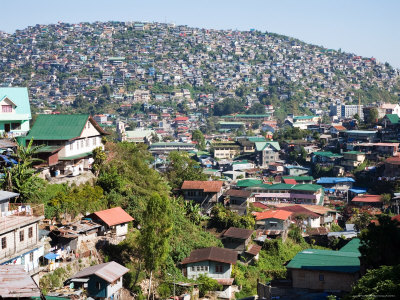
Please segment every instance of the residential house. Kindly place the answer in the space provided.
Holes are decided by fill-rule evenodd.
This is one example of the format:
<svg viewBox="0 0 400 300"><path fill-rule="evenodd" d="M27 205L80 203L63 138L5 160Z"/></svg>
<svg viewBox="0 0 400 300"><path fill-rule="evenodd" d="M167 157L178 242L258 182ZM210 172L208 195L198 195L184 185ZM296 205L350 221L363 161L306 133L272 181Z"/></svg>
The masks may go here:
<svg viewBox="0 0 400 300"><path fill-rule="evenodd" d="M211 209L219 200L223 192L222 187L223 185L223 181L184 181L182 185L181 189L184 195L184 199L188 201L193 201L196 203L200 204L201 208L205 213L209 213Z"/></svg>
<svg viewBox="0 0 400 300"><path fill-rule="evenodd" d="M282 210L266 210L266 211L254 213L256 220L256 224L259 229L265 230L265 234L268 236L280 236L285 234L289 228L291 221L293 212Z"/></svg>
<svg viewBox="0 0 400 300"><path fill-rule="evenodd" d="M285 165L284 168L284 172L286 175L293 176L298 176L305 175L309 174L310 170L310 168L305 167L298 165ZM272 165L272 170L277 169L277 171L280 169L278 164L270 164L269 167L271 170L271 165Z"/></svg>
<svg viewBox="0 0 400 300"><path fill-rule="evenodd" d="M115 207L113 208L95 212L89 215L88 218L92 219L95 222L102 225L104 228L101 233L104 234L111 234L117 236L125 236L128 232L128 226L129 222L133 221L134 219L120 207Z"/></svg>
<svg viewBox="0 0 400 300"><path fill-rule="evenodd" d="M195 148L195 144L190 143L176 142L156 142L158 143L152 143L149 149L150 152L154 154L159 154L168 153L174 151L182 151L189 152L194 150Z"/></svg>
<svg viewBox="0 0 400 300"><path fill-rule="evenodd" d="M313 249L307 249L300 252L290 261L287 267L291 274L293 287L313 290L336 291L342 291L347 292L351 291L353 285L360 277L360 253L358 249L359 243L359 239L353 239L338 251Z"/></svg>
<svg viewBox="0 0 400 300"><path fill-rule="evenodd" d="M0 88L0 136L5 135L11 138L11 137L24 136L29 131L30 127L29 122L31 119L31 113L28 92L27 88L5 87L7 88Z"/></svg>
<svg viewBox="0 0 400 300"><path fill-rule="evenodd" d="M214 158L219 159L232 159L236 156L240 154L240 146L237 142L231 141L224 141L222 142L213 142L211 146L213 151L214 157Z"/></svg>
<svg viewBox="0 0 400 300"><path fill-rule="evenodd" d="M363 163L366 157L365 153L357 151L350 151L346 152L343 152L343 160L341 164L347 171L351 171L356 168L361 164Z"/></svg>
<svg viewBox="0 0 400 300"><path fill-rule="evenodd" d="M119 298L118 296L119 292L122 288L123 275L130 271L128 269L113 261L105 263L91 266L82 270L69 279L69 282L74 283L74 289L84 288L88 296L97 299L112 299Z"/></svg>
<svg viewBox="0 0 400 300"><path fill-rule="evenodd" d="M222 236L222 243L224 244L224 248L230 249L236 251L239 255L245 252L248 248L254 230L248 229L239 228L233 227L231 227L225 231Z"/></svg>
<svg viewBox="0 0 400 300"><path fill-rule="evenodd" d="M389 177L400 177L400 157L396 156L392 157L390 157L384 161L384 176Z"/></svg>
<svg viewBox="0 0 400 300"><path fill-rule="evenodd" d="M29 274L25 271L23 266L19 265L0 265L0 298L9 300L14 299L41 299L42 294L38 286Z"/></svg>
<svg viewBox="0 0 400 300"><path fill-rule="evenodd" d="M237 212L240 215L246 215L249 207L249 204L255 201L255 198L252 191L246 190L229 189L225 193L225 201L229 207L231 211Z"/></svg>
<svg viewBox="0 0 400 300"><path fill-rule="evenodd" d="M347 141L350 142L373 142L375 141L377 137L376 138L377 131L369 130L349 130L345 132L345 134L347 137Z"/></svg>
<svg viewBox="0 0 400 300"><path fill-rule="evenodd" d="M378 208L382 208L383 204L382 196L380 195L369 195L363 194L365 195L359 195L355 197L351 200L351 204L361 207L369 206Z"/></svg>
<svg viewBox="0 0 400 300"><path fill-rule="evenodd" d="M36 121L26 137L26 141L33 139L34 145L45 145L39 151L39 157L45 161L45 165L55 170L59 170L64 174L70 173L75 174L82 170L90 168L93 159L91 159L93 149L99 147L104 149L101 138L107 134L90 115L86 114L78 115L60 115L39 115Z"/></svg>
<svg viewBox="0 0 400 300"><path fill-rule="evenodd" d="M347 131L347 127L346 129L343 125L332 125L329 130L330 134L334 137L341 137L343 136L345 131Z"/></svg>
<svg viewBox="0 0 400 300"><path fill-rule="evenodd" d="M44 252L44 248L39 238L39 222L44 219L44 208L43 204L15 203L15 199L20 194L0 190L0 265L6 265L11 264L18 265L22 265L26 271L32 275L37 273L39 269L39 257L43 256Z"/></svg>
<svg viewBox="0 0 400 300"><path fill-rule="evenodd" d="M292 183L290 182L286 182L286 180L294 180L293 184L312 184L312 183L314 179L312 176L283 176L282 179L284 182L282 183Z"/></svg>
<svg viewBox="0 0 400 300"><path fill-rule="evenodd" d="M279 160L279 152L281 149L278 142L269 141L267 142L257 142L255 143L256 149L256 155L258 164L262 167L268 167L269 164L275 162Z"/></svg>
<svg viewBox="0 0 400 300"><path fill-rule="evenodd" d="M319 151L317 152L313 152L311 155L311 160L313 164L317 164L317 163L325 165L335 165L339 164L340 160L343 156L339 154L330 152L331 151Z"/></svg>
<svg viewBox="0 0 400 300"><path fill-rule="evenodd" d="M232 272L232 266L236 263L238 255L237 252L229 249L214 247L208 247L210 248L205 248L193 250L188 257L187 257L181 262L182 266L183 275L190 279L197 279L200 274L204 274L211 278L216 279L223 287L222 291L217 292L218 297L221 298L230 299L232 295L232 291L231 287L234 280L231 276Z"/></svg>
<svg viewBox="0 0 400 300"><path fill-rule="evenodd" d="M317 180L317 184L323 185L322 186L326 189L328 189L332 191L336 190L347 191L352 188L355 181L353 178L349 177L322 177Z"/></svg>
<svg viewBox="0 0 400 300"><path fill-rule="evenodd" d="M280 206L279 209L287 211L292 212L292 220L296 221L297 223L300 227L304 227L317 228L321 226L321 216L304 207L305 206L297 205L289 205L285 206Z"/></svg>

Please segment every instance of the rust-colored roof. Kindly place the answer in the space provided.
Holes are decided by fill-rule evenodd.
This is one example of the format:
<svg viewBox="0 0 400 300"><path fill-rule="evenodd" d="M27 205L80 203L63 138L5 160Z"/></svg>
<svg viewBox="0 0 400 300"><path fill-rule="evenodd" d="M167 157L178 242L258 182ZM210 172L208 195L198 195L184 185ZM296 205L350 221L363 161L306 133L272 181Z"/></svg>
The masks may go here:
<svg viewBox="0 0 400 300"><path fill-rule="evenodd" d="M306 230L307 234L312 235L327 235L329 230L327 229L329 228L323 227L319 227L315 228L310 228Z"/></svg>
<svg viewBox="0 0 400 300"><path fill-rule="evenodd" d="M246 251L246 253L250 254L254 256L255 256L259 253L262 248L262 246L254 244L250 246L249 250Z"/></svg>
<svg viewBox="0 0 400 300"><path fill-rule="evenodd" d="M221 190L223 183L223 181L184 181L181 188L183 190L202 190L205 192L213 192L217 193Z"/></svg>
<svg viewBox="0 0 400 300"><path fill-rule="evenodd" d="M116 207L114 208L113 208L96 212L92 214L96 216L109 226L112 226L129 222L134 220L133 218L120 207Z"/></svg>
<svg viewBox="0 0 400 300"><path fill-rule="evenodd" d="M312 218L318 218L319 216L319 215L311 211L310 210L299 205L292 205L290 206L280 207L280 210L285 210L293 213L295 217L296 216L304 214Z"/></svg>
<svg viewBox="0 0 400 300"><path fill-rule="evenodd" d="M34 281L24 269L24 265L2 265L0 268L0 299L19 298L24 299L34 297L40 297L41 293L39 288Z"/></svg>
<svg viewBox="0 0 400 300"><path fill-rule="evenodd" d="M296 180L294 179L284 179L286 178L283 179L285 184L297 184Z"/></svg>
<svg viewBox="0 0 400 300"><path fill-rule="evenodd" d="M182 264L194 263L204 261L213 261L231 264L235 264L237 260L237 252L232 250L216 247L210 247L208 248L203 248L194 250L191 252L189 257L185 258L182 262Z"/></svg>
<svg viewBox="0 0 400 300"><path fill-rule="evenodd" d="M340 125L335 125L333 126L336 130L341 131L346 131L347 130L344 126Z"/></svg>
<svg viewBox="0 0 400 300"><path fill-rule="evenodd" d="M392 157L391 157L385 160L385 163L393 164L398 165L400 165L400 157L396 156Z"/></svg>
<svg viewBox="0 0 400 300"><path fill-rule="evenodd" d="M222 278L220 279L216 279L219 284L225 286L231 286L233 284L234 278Z"/></svg>
<svg viewBox="0 0 400 300"><path fill-rule="evenodd" d="M268 207L268 206L260 202L253 202L252 205L257 208L263 209L267 209Z"/></svg>
<svg viewBox="0 0 400 300"><path fill-rule="evenodd" d="M227 196L230 196L242 198L249 198L251 196L252 192L253 191L245 190L241 190L229 189L226 193Z"/></svg>
<svg viewBox="0 0 400 300"><path fill-rule="evenodd" d="M256 216L256 220L261 220L273 218L276 219L285 220L289 218L292 214L293 213L288 211L282 210L267 210L267 211L256 213L253 214Z"/></svg>
<svg viewBox="0 0 400 300"><path fill-rule="evenodd" d="M228 230L227 229L223 235L223 237L229 237L246 240L247 239L251 236L254 231L255 230L239 228L234 227L230 227Z"/></svg>
<svg viewBox="0 0 400 300"><path fill-rule="evenodd" d="M352 200L352 202L358 202L375 203L382 202L382 200L381 195L361 195L354 197Z"/></svg>

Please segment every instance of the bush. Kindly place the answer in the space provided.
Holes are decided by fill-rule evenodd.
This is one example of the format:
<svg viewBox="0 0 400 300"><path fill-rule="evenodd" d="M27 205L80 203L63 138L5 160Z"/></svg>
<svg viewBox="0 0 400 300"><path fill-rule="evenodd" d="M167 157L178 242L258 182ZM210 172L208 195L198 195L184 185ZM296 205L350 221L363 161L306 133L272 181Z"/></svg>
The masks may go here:
<svg viewBox="0 0 400 300"><path fill-rule="evenodd" d="M198 278L197 281L200 285L199 286L200 297L204 297L207 292L212 291L218 291L222 289L222 285L220 285L217 281L217 280L211 278L205 275L201 274Z"/></svg>

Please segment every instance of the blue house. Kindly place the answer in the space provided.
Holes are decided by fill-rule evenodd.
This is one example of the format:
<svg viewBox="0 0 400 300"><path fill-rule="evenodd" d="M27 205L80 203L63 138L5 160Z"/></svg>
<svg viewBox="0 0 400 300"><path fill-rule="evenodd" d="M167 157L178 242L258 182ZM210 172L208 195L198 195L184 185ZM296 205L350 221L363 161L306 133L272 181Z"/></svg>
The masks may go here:
<svg viewBox="0 0 400 300"><path fill-rule="evenodd" d="M30 130L29 124L29 120L31 120L31 112L30 108L28 92L27 88L7 87L5 88L0 88L0 135L7 135L7 137L11 137L24 136Z"/></svg>
<svg viewBox="0 0 400 300"><path fill-rule="evenodd" d="M79 272L72 277L69 281L73 283L74 288L79 288L84 287L87 291L87 296L95 298L109 299L113 299L120 289L122 289L122 283L123 275L127 273L130 270L113 261L110 262L101 264L89 267Z"/></svg>

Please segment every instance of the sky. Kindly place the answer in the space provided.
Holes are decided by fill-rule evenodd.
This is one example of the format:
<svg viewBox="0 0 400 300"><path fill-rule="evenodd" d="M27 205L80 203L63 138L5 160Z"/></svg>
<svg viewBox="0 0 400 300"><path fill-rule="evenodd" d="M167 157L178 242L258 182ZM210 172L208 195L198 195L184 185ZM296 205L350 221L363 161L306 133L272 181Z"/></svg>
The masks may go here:
<svg viewBox="0 0 400 300"><path fill-rule="evenodd" d="M18 29L22 29L30 25L55 23L59 21L72 23L102 21L133 21L164 22L203 28L248 30L253 28L258 30L277 33L297 38L305 42L353 53L368 57L374 57L383 62L388 62L396 68L400 68L400 0L246 0L139 0L17 0L9 1L1 0L0 8L2 12L0 20L0 30L11 33Z"/></svg>

